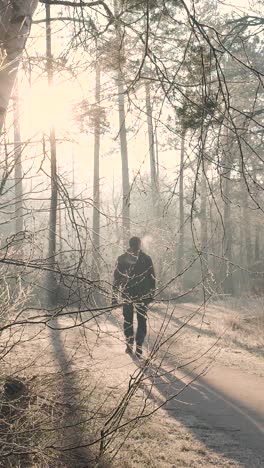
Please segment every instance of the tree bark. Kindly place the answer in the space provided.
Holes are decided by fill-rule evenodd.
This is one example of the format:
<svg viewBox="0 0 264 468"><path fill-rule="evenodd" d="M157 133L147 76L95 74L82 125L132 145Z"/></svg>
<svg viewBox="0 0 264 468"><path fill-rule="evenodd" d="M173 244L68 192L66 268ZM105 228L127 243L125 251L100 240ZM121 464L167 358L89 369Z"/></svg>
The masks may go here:
<svg viewBox="0 0 264 468"><path fill-rule="evenodd" d="M14 126L14 146L15 168L15 217L16 215L15 224L15 230L16 234L21 233L23 230L23 181L21 156L21 139L20 126L19 103L19 98L18 85L17 80L14 87L13 100L13 104Z"/></svg>
<svg viewBox="0 0 264 468"><path fill-rule="evenodd" d="M231 208L229 199L230 195L230 181L228 180L228 176L227 174L224 183L224 199L225 197L224 206L224 214L223 218L224 224L224 228L223 251L223 255L225 259L224 262L224 277L223 288L225 294L233 294L233 284L232 277L231 266L230 262L232 261L232 239L231 228L232 230L231 223Z"/></svg>
<svg viewBox="0 0 264 468"><path fill-rule="evenodd" d="M118 99L119 123L119 134L121 151L122 173L122 220L123 242L125 248L130 235L130 191L129 174L128 157L127 136L125 116L125 108L124 85L124 80L122 74L121 61L122 63L122 54L124 46L122 40L122 36L119 24L116 22L116 36L120 43L119 55L120 59L118 65L117 77ZM115 15L118 19L119 9L117 0L114 0L114 7Z"/></svg>
<svg viewBox="0 0 264 468"><path fill-rule="evenodd" d="M160 180L159 163L159 151L158 138L158 134L157 127L156 125L155 134L155 140L156 158L156 172L157 176L158 192L160 188Z"/></svg>
<svg viewBox="0 0 264 468"><path fill-rule="evenodd" d="M0 3L1 14L0 29L0 36L1 50L5 57L0 66L0 134L1 134L9 101L15 81L19 64L20 57L24 49L29 34L32 21L32 17L38 3L38 0L2 0Z"/></svg>
<svg viewBox="0 0 264 468"><path fill-rule="evenodd" d="M184 221L184 164L185 144L186 131L183 127L181 134L181 144L180 163L179 186L179 241L176 260L177 262L177 274L181 273L183 269L184 251L185 228Z"/></svg>
<svg viewBox="0 0 264 468"><path fill-rule="evenodd" d="M122 171L122 216L123 238L124 247L127 243L127 240L130 236L130 194L129 173L128 160L127 137L126 132L125 113L125 109L124 86L121 71L118 71L118 77L117 81L118 91L118 98L119 120L119 131L121 151Z"/></svg>
<svg viewBox="0 0 264 468"><path fill-rule="evenodd" d="M208 228L207 205L207 191L206 168L206 162L203 158L202 164L201 187L201 202L200 215L201 235L200 233L201 239L201 248L202 270L202 274L204 279L204 283L208 281Z"/></svg>
<svg viewBox="0 0 264 468"><path fill-rule="evenodd" d="M229 134L227 129L226 134L226 148L223 160L223 194L224 206L223 221L224 227L223 248L224 266L223 289L225 294L232 295L234 291L233 285L232 268L232 229L231 214L230 191L231 160L231 145L229 141Z"/></svg>
<svg viewBox="0 0 264 468"><path fill-rule="evenodd" d="M93 250L92 269L92 273L93 279L98 279L100 276L100 159L99 161L100 153L100 113L96 119L94 131L94 169L93 192ZM100 104L100 66L98 60L96 66L95 101L97 106L101 105Z"/></svg>
<svg viewBox="0 0 264 468"><path fill-rule="evenodd" d="M47 277L48 305L52 307L56 304L56 297L57 291L56 280L56 276L54 272L55 267L56 245L57 214L58 195L57 184L57 169L56 146L56 141L55 126L51 124L50 133L50 148L51 170L51 192L50 207L49 226L48 249L48 259L49 271ZM53 86L53 64L52 60L51 37L50 7L50 6L46 4L46 44L47 68L48 82L49 86Z"/></svg>
<svg viewBox="0 0 264 468"><path fill-rule="evenodd" d="M145 83L146 101L147 122L148 130L149 149L150 161L151 186L152 201L154 209L154 216L156 217L158 214L158 204L159 198L158 189L157 170L155 154L155 142L153 125L152 110L150 95L150 90L149 83Z"/></svg>
<svg viewBox="0 0 264 468"><path fill-rule="evenodd" d="M248 189L245 183L244 188L245 195L244 198L245 203L243 207L243 212L245 235L245 239L246 261L246 267L249 268L251 267L253 259L252 245L251 240L251 211L248 205L249 198L248 195Z"/></svg>
<svg viewBox="0 0 264 468"><path fill-rule="evenodd" d="M200 207L200 238L201 260L201 265L202 275L204 290L204 295L206 295L206 291L208 284L209 280L208 275L209 268L208 267L208 234L207 193L207 166L208 164L206 159L205 150L208 131L208 126L203 126L201 129L201 143L200 166L202 171L201 175L200 190L200 200L201 198Z"/></svg>
<svg viewBox="0 0 264 468"><path fill-rule="evenodd" d="M257 223L255 225L255 235L254 252L254 256L255 262L259 261L260 259L260 225L259 227Z"/></svg>

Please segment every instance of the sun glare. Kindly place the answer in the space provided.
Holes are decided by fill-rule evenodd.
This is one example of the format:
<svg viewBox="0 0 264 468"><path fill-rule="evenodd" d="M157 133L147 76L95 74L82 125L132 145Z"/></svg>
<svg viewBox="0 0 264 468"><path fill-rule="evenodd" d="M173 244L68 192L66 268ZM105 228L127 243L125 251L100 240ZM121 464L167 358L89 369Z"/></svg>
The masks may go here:
<svg viewBox="0 0 264 468"><path fill-rule="evenodd" d="M70 101L71 93L71 86L63 86L49 87L46 82L40 82L35 84L34 84L28 93L24 101L23 121L26 133L41 131L47 132L53 124L56 128L62 131L68 131L70 127L71 113L71 105Z"/></svg>

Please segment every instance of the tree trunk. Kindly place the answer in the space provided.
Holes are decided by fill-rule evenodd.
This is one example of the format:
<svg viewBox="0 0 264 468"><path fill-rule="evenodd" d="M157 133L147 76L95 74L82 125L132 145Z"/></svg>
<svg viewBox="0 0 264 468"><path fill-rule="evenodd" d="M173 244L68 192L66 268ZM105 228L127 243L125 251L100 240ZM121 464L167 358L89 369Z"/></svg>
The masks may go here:
<svg viewBox="0 0 264 468"><path fill-rule="evenodd" d="M56 276L54 272L55 267L56 245L57 212L58 195L57 184L57 172L56 149L56 137L54 124L50 129L50 142L51 176L51 190L50 209L49 226L48 249L48 259L49 271L47 277L48 305L52 307L56 304L56 295L57 291L56 280ZM50 5L46 5L46 44L47 66L48 82L49 86L53 86L53 67L51 45L51 33L50 10Z"/></svg>
<svg viewBox="0 0 264 468"><path fill-rule="evenodd" d="M186 133L185 129L182 129L181 136L181 144L180 163L179 186L179 241L178 245L176 263L177 261L177 274L181 273L183 269L184 253L185 226L184 223L184 163L185 145L185 141Z"/></svg>
<svg viewBox="0 0 264 468"><path fill-rule="evenodd" d="M223 164L223 196L224 206L223 221L224 229L223 246L224 268L223 286L223 290L225 294L232 295L234 291L233 285L232 268L232 230L231 213L230 192L230 188L231 162L232 158L231 151L231 146L229 142L229 135L227 130L226 139L226 150L224 155Z"/></svg>
<svg viewBox="0 0 264 468"><path fill-rule="evenodd" d="M251 221L251 211L248 205L249 205L248 187L244 178L245 176L243 168L243 162L244 161L240 160L240 255L242 262L242 266L248 268L252 264L253 256L251 241L251 235L250 231Z"/></svg>
<svg viewBox="0 0 264 468"><path fill-rule="evenodd" d="M119 134L121 151L122 173L122 220L123 240L124 248L126 248L128 240L130 236L130 192L129 173L128 158L127 135L125 117L125 108L124 85L124 80L122 74L122 54L124 50L123 37L120 25L117 20L115 27L116 27L116 35L118 42L120 42L118 67L117 76L118 99L119 121ZM117 0L114 0L114 10L116 18L118 18L119 12L119 6Z"/></svg>
<svg viewBox="0 0 264 468"><path fill-rule="evenodd" d="M8 0L3 0L1 4L0 39L1 47L3 53L5 57L3 61L0 65L0 134L1 134L9 101L15 81L19 64L20 57L24 49L30 30L33 14L38 3L38 0L18 0L11 2Z"/></svg>
<svg viewBox="0 0 264 468"><path fill-rule="evenodd" d="M248 188L244 178L245 176L243 168L243 162L244 161L240 160L240 223L240 265L246 270L250 269L254 260L254 255L253 246L251 240L251 224L252 220L251 211L249 205L249 199ZM241 271L240 276L244 279L240 286L243 289L248 287L248 275L245 271Z"/></svg>
<svg viewBox="0 0 264 468"><path fill-rule="evenodd" d="M129 174L128 159L127 140L125 118L125 107L124 90L124 86L121 71L118 71L118 80L117 78L118 93L119 122L120 129L119 131L121 151L122 169L122 188L123 192L122 197L122 217L123 237L123 242L125 247L130 236L130 193Z"/></svg>
<svg viewBox="0 0 264 468"><path fill-rule="evenodd" d="M214 223L214 218L213 213L212 204L210 204L209 209L210 229L210 239L212 255L211 264L212 265L213 281L215 280L215 274L217 267L216 257L217 253L217 244L216 227Z"/></svg>
<svg viewBox="0 0 264 468"><path fill-rule="evenodd" d="M201 144L200 163L200 167L202 171L201 175L200 190L200 239L201 261L201 267L202 275L204 290L204 295L206 295L206 290L205 286L208 285L208 232L207 199L207 161L205 155L205 151L208 129L208 125L207 127L203 126L201 129Z"/></svg>
<svg viewBox="0 0 264 468"><path fill-rule="evenodd" d="M242 160L240 158L240 180L239 184L240 188L239 199L239 265L241 268L238 273L238 290L243 291L247 284L248 280L246 273L243 268L246 266L245 247L245 237L244 214L244 179L242 174L243 172L242 164Z"/></svg>
<svg viewBox="0 0 264 468"><path fill-rule="evenodd" d="M232 260L232 238L231 215L231 208L229 200L230 192L230 181L228 180L228 176L227 174L224 183L224 214L223 218L224 226L223 252L224 259L224 277L223 288L225 294L233 294L233 290L232 271L231 272L232 267L230 263Z"/></svg>
<svg viewBox="0 0 264 468"><path fill-rule="evenodd" d="M157 217L158 213L158 204L159 198L158 189L157 170L155 154L155 142L153 124L152 113L152 109L150 95L150 90L149 83L145 83L146 101L147 122L148 130L149 149L150 161L150 166L151 184L151 188L152 200L154 211L154 216Z"/></svg>
<svg viewBox="0 0 264 468"><path fill-rule="evenodd" d="M259 261L260 259L260 225L259 227L257 223L255 225L255 239L254 252L254 256L255 262Z"/></svg>
<svg viewBox="0 0 264 468"><path fill-rule="evenodd" d="M99 113L95 123L94 134L94 169L93 192L93 248L92 271L92 275L93 279L98 279L100 276L100 168L99 164L100 148L100 113ZM95 99L97 107L100 105L100 66L97 60L96 69Z"/></svg>
<svg viewBox="0 0 264 468"><path fill-rule="evenodd" d="M201 235L200 233L201 239L201 244L202 274L204 279L204 283L208 281L208 229L207 206L207 190L206 167L206 161L203 160L202 163L201 187L201 204L200 213Z"/></svg>
<svg viewBox="0 0 264 468"><path fill-rule="evenodd" d="M15 230L16 234L23 232L23 189L22 182L23 178L22 174L21 151L21 141L20 126L19 103L19 99L18 84L16 80L13 97L14 131L14 146L15 168L15 224Z"/></svg>
<svg viewBox="0 0 264 468"><path fill-rule="evenodd" d="M246 264L247 270L252 265L253 257L252 247L251 240L251 211L248 205L248 190L245 184L244 188L245 194L245 204L243 208L244 227L245 229L245 240L246 260Z"/></svg>
<svg viewBox="0 0 264 468"><path fill-rule="evenodd" d="M155 140L156 158L156 170L157 180L158 190L159 192L160 185L160 181L159 164L159 154L158 137L157 127L156 125L155 134Z"/></svg>
<svg viewBox="0 0 264 468"><path fill-rule="evenodd" d="M244 240L243 217L243 213L242 198L240 193L240 198L239 217L239 262L241 267L243 267L245 265L244 256ZM241 183L240 181L240 191L242 190Z"/></svg>
<svg viewBox="0 0 264 468"><path fill-rule="evenodd" d="M59 268L62 269L63 267L63 230L62 228L63 224L63 220L62 218L63 214L62 210L63 204L63 197L59 194L58 193L57 210L57 225L56 230L58 234L58 242L56 248L57 257L59 260ZM60 173L60 167L58 164L57 172Z"/></svg>

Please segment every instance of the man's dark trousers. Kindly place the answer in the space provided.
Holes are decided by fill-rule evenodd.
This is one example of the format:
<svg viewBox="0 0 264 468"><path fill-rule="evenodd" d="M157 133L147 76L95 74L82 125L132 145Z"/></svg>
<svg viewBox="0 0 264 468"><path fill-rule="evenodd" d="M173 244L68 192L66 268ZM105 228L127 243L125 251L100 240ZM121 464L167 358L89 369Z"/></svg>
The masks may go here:
<svg viewBox="0 0 264 468"><path fill-rule="evenodd" d="M137 319L138 325L136 335L136 346L142 347L146 335L147 329L147 323L146 325L147 317L147 309L149 301L142 301L138 303L128 303L123 306L124 326L124 332L126 339L128 345L132 346L134 341L134 329L133 325L134 305L137 313Z"/></svg>

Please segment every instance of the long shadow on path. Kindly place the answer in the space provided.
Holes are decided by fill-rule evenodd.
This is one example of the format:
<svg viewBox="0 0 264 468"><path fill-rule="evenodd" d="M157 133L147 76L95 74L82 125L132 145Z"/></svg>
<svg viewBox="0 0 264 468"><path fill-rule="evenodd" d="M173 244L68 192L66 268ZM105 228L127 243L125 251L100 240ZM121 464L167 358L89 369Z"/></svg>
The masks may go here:
<svg viewBox="0 0 264 468"><path fill-rule="evenodd" d="M211 370L205 375L198 377L194 372L187 369L183 371L176 370L178 363L173 361L171 357L164 360L162 366L151 363L145 367L143 371L148 380L143 383L143 388L148 396L150 385L154 391L151 396L159 405L164 404L163 408L174 418L192 432L197 440L201 441L205 446L229 460L247 468L264 467L264 380L255 376L249 376L233 369L224 368L224 376L214 371L215 377L210 379ZM118 326L119 321L110 314L109 320L114 326ZM135 364L140 364L136 358L132 357ZM158 398L156 399L155 391L158 391Z"/></svg>
<svg viewBox="0 0 264 468"><path fill-rule="evenodd" d="M237 462L242 466L249 468L264 467L264 407L261 412L249 405L247 407L243 402L219 390L216 386L209 384L205 377L196 378L195 374L187 371L185 373L151 364L145 368L144 372L154 389L158 390L159 395L158 402L168 402L163 406L169 415L191 430L197 440L201 441L204 445L228 459ZM188 387L185 383L193 381ZM149 393L149 388L146 388L146 393ZM264 395L264 384L262 380L263 390Z"/></svg>
<svg viewBox="0 0 264 468"><path fill-rule="evenodd" d="M93 463L91 453L86 447L78 447L82 445L83 439L82 426L79 419L79 406L78 397L80 390L76 376L75 378L76 373L72 371L71 363L67 354L62 332L59 328L59 323L57 317L49 324L53 326L50 330L50 338L55 361L57 361L59 369L59 373L61 373L63 382L61 390L65 407L65 417L61 424L63 432L64 439L62 443L63 446L76 447L69 451L70 455L70 460L68 465L64 466L68 468L73 468L73 466L80 468L86 468L94 466Z"/></svg>

